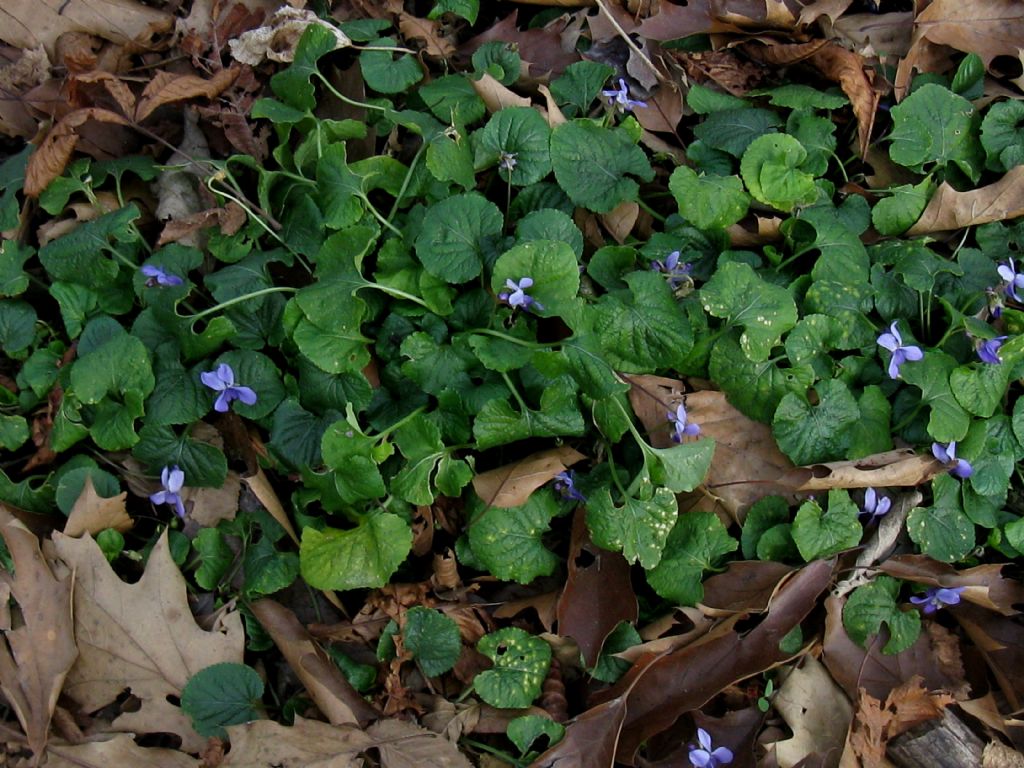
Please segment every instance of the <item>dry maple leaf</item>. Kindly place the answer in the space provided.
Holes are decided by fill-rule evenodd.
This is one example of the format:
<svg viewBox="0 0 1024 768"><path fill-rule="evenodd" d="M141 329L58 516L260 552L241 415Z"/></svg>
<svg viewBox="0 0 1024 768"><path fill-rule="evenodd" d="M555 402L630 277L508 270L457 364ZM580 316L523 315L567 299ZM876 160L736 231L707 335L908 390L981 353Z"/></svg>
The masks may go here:
<svg viewBox="0 0 1024 768"><path fill-rule="evenodd" d="M126 510L126 491L109 498L99 496L93 485L91 476L87 475L81 493L71 509L63 533L68 536L77 537L86 532L95 535L108 528L113 528L122 533L132 528L134 523Z"/></svg>
<svg viewBox="0 0 1024 768"><path fill-rule="evenodd" d="M127 689L142 702L138 711L120 714L111 725L114 731L167 732L181 736L183 750L198 752L207 741L195 733L182 709L170 703L169 697L179 697L187 681L201 669L220 662L243 662L244 638L240 615L236 612L225 613L217 630L205 631L197 625L189 609L185 580L171 557L166 531L152 550L143 575L136 584L126 584L114 573L93 538L74 539L55 532L53 539L58 554L75 572L74 623L80 656L68 675L65 693L89 713L111 703Z"/></svg>
<svg viewBox="0 0 1024 768"><path fill-rule="evenodd" d="M51 718L66 676L78 653L72 628L71 604L72 580L66 576L56 578L43 557L37 537L0 505L1 533L14 562L15 575L6 572L2 575L21 611L21 625L3 632L4 643L0 643L0 687L22 726L37 760L42 757Z"/></svg>

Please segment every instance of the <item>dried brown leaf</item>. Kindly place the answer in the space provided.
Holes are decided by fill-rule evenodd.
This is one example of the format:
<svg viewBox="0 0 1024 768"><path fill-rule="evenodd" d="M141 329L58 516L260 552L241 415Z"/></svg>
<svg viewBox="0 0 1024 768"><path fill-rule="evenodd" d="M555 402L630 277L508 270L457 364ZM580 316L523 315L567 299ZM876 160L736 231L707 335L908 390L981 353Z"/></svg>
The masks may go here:
<svg viewBox="0 0 1024 768"><path fill-rule="evenodd" d="M828 490L836 488L899 487L915 487L921 485L945 470L944 466L931 456L919 455L908 449L898 449L850 461L834 462L795 468L778 479L779 484L796 492L808 492Z"/></svg>
<svg viewBox="0 0 1024 768"><path fill-rule="evenodd" d="M251 476L242 478L243 482L275 520L281 525L296 545L300 543L299 538L295 531L287 512L284 508L270 482L261 468L257 468L256 473Z"/></svg>
<svg viewBox="0 0 1024 768"><path fill-rule="evenodd" d="M333 725L364 725L378 717L377 711L363 700L336 666L327 657L289 609L272 600L264 598L253 603L251 607L253 613L267 631L317 706Z"/></svg>
<svg viewBox="0 0 1024 768"><path fill-rule="evenodd" d="M105 90L114 100L121 111L126 116L130 116L135 109L136 101L135 95L124 81L109 72L96 70L77 75L73 81L77 83L101 83Z"/></svg>
<svg viewBox="0 0 1024 768"><path fill-rule="evenodd" d="M830 36L846 47L851 48L866 56L905 56L910 49L913 32L913 12L873 14L849 14L838 20L832 27Z"/></svg>
<svg viewBox="0 0 1024 768"><path fill-rule="evenodd" d="M549 76L552 80L562 73L567 66L580 60L580 56L576 51L571 21L568 15L556 18L541 28L525 28L517 22L518 12L514 11L484 32L464 42L459 48L459 54L469 56L485 43L495 41L515 45L524 65L528 65L530 75L537 77Z"/></svg>
<svg viewBox="0 0 1024 768"><path fill-rule="evenodd" d="M126 584L116 575L92 537L74 539L56 532L52 538L58 554L76 573L74 600L75 631L81 655L69 673L64 692L89 713L112 703L127 688L142 702L137 711L121 713L110 726L113 731L167 732L179 735L186 751L198 751L206 741L193 731L189 718L168 699L179 696L188 680L201 669L219 662L243 662L244 634L238 612L223 614L221 629L206 632L197 625L190 612L185 579L171 558L166 530L150 554L143 576L134 584Z"/></svg>
<svg viewBox="0 0 1024 768"><path fill-rule="evenodd" d="M399 15L399 30L405 39L420 41L423 45L423 52L429 56L445 59L455 54L455 48L450 39L440 32L440 21L420 18L402 11Z"/></svg>
<svg viewBox="0 0 1024 768"><path fill-rule="evenodd" d="M209 227L217 226L222 234L231 236L236 233L245 223L247 216L244 209L236 203L230 202L224 207L204 210L181 219L170 220L165 225L161 233L157 244L162 245L179 240Z"/></svg>
<svg viewBox="0 0 1024 768"><path fill-rule="evenodd" d="M506 602L494 611L494 617L499 618L511 618L525 611L531 609L535 611L539 620L545 631L550 632L556 619L556 608L558 601L558 593L554 590Z"/></svg>
<svg viewBox="0 0 1024 768"><path fill-rule="evenodd" d="M1019 711L1024 701L1024 641L1018 620L1005 617L969 603L961 603L953 615L988 665L1012 711Z"/></svg>
<svg viewBox="0 0 1024 768"><path fill-rule="evenodd" d="M660 1L658 13L644 19L636 31L641 36L652 40L661 41L673 40L697 34L708 34L732 32L740 32L739 28L732 24L722 21L713 10L713 6L720 5L709 0L692 0L684 5Z"/></svg>
<svg viewBox="0 0 1024 768"><path fill-rule="evenodd" d="M831 765L835 765L840 754L853 716L853 709L845 694L832 679L823 665L812 656L808 655L788 674L771 703L793 731L793 737L774 743L776 757L781 768L790 768L809 754L832 755Z"/></svg>
<svg viewBox="0 0 1024 768"><path fill-rule="evenodd" d="M808 62L819 70L823 75L839 85L851 103L853 111L858 123L858 133L860 157L866 156L871 138L871 134L881 94L873 85L873 72L863 56L831 42L813 53L809 58Z"/></svg>
<svg viewBox="0 0 1024 768"><path fill-rule="evenodd" d="M1008 56L1016 59L1024 46L1024 14L1017 0L933 0L917 17L915 43L923 38L935 44L948 46L967 53L976 53L988 67L996 56Z"/></svg>
<svg viewBox="0 0 1024 768"><path fill-rule="evenodd" d="M952 565L934 560L928 556L908 554L891 557L879 565L882 571L896 578L937 587L964 587L962 597L974 603L1007 616L1018 615L1024 607L1024 585L1020 581L1002 576L1006 563L986 564L958 571Z"/></svg>
<svg viewBox="0 0 1024 768"><path fill-rule="evenodd" d="M135 120L140 123L158 108L164 105L196 98L213 98L228 88L238 76L241 70L237 67L230 67L216 72L210 80L193 75L182 75L159 70L143 91L135 111Z"/></svg>
<svg viewBox="0 0 1024 768"><path fill-rule="evenodd" d="M125 118L109 110L94 108L86 108L73 111L67 115L51 129L42 143L29 159L26 170L24 194L30 197L36 197L56 178L61 175L79 139L77 130L90 120L121 125L128 125Z"/></svg>
<svg viewBox="0 0 1024 768"><path fill-rule="evenodd" d="M704 596L700 603L707 614L713 616L729 615L739 613L759 613L766 610L772 598L783 581L793 570L791 566L772 561L735 561L729 564L725 572L713 575L704 584Z"/></svg>
<svg viewBox="0 0 1024 768"><path fill-rule="evenodd" d="M814 0L808 2L801 11L797 23L802 26L812 23L822 16L827 16L831 22L835 22L848 8L854 0Z"/></svg>
<svg viewBox="0 0 1024 768"><path fill-rule="evenodd" d="M364 765L363 761L357 759L359 753L375 744L375 739L356 727L325 723L296 717L294 725L289 727L267 720L259 720L241 725L227 727L231 745L231 751L220 765L224 768L264 768L269 765L284 768L346 768Z"/></svg>
<svg viewBox="0 0 1024 768"><path fill-rule="evenodd" d="M438 766L438 768L473 768L466 756L461 753L456 746L440 735L409 722L392 719L379 721L368 728L366 733L375 740L374 746L379 753L381 768L424 768L424 766Z"/></svg>
<svg viewBox="0 0 1024 768"><path fill-rule="evenodd" d="M905 235L916 236L935 232L953 230L1024 216L1024 164L1013 168L998 181L982 187L964 192L957 191L944 181L930 200L922 215Z"/></svg>
<svg viewBox="0 0 1024 768"><path fill-rule="evenodd" d="M514 507L525 503L534 490L549 482L558 474L587 457L567 445L530 455L514 463L478 474L473 479L473 488L486 505L502 508Z"/></svg>
<svg viewBox="0 0 1024 768"><path fill-rule="evenodd" d="M135 742L131 734L107 735L97 740L75 745L50 745L47 750L46 768L111 768L111 766L144 766L148 768L203 768L202 762L180 751L154 747L142 747Z"/></svg>
<svg viewBox="0 0 1024 768"><path fill-rule="evenodd" d="M78 655L72 623L72 577L68 574L56 576L40 550L39 540L4 505L0 504L0 533L14 562L15 574L5 571L0 576L18 605L21 619L13 629L5 629L0 647L0 687L22 726L37 761L43 755L52 715L67 675Z"/></svg>
<svg viewBox="0 0 1024 768"><path fill-rule="evenodd" d="M549 89L546 85L540 84L537 89L545 98L546 107L543 111L550 129L568 121L561 111Z"/></svg>
<svg viewBox="0 0 1024 768"><path fill-rule="evenodd" d="M622 621L635 622L638 616L638 603L632 587L630 566L622 555L604 550L594 545L591 541L584 508L580 507L575 511L568 563L568 575L557 605L558 630L560 635L572 637L578 645L587 666L592 667L597 663L600 650L608 634Z"/></svg>
<svg viewBox="0 0 1024 768"><path fill-rule="evenodd" d="M640 210L639 205L632 201L624 201L608 213L599 215L602 223L618 244L623 244L629 236L638 218Z"/></svg>
<svg viewBox="0 0 1024 768"><path fill-rule="evenodd" d="M488 73L484 73L478 80L469 80L474 89L484 102L488 112L494 113L508 107L528 107L532 105L529 98L520 96L509 89Z"/></svg>
<svg viewBox="0 0 1024 768"><path fill-rule="evenodd" d="M134 523L126 510L126 502L127 492L123 492L114 497L108 498L100 497L94 488L91 477L87 475L81 492L70 511L63 533L68 536L78 537L85 533L95 535L108 528L113 528L122 533L131 529Z"/></svg>

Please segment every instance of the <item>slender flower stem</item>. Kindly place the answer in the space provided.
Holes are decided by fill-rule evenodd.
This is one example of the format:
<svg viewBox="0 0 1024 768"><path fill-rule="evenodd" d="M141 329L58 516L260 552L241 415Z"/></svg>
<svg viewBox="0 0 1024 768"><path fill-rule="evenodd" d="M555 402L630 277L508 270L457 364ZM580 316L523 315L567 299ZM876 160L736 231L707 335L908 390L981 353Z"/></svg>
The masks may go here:
<svg viewBox="0 0 1024 768"><path fill-rule="evenodd" d="M426 412L426 406L419 406L408 414L389 426L384 430L373 436L378 439L386 437L421 413Z"/></svg>
<svg viewBox="0 0 1024 768"><path fill-rule="evenodd" d="M492 336L517 345L533 349L546 350L556 346L560 346L571 340L572 337L555 342L546 343L542 342L534 342L509 335L499 331L483 328L477 328L470 331L471 334Z"/></svg>
<svg viewBox="0 0 1024 768"><path fill-rule="evenodd" d="M186 319L197 320L220 311L236 304L265 295L276 293L294 293L298 291L298 288L286 286L273 286L246 294L227 300L207 309L193 315L185 316Z"/></svg>
<svg viewBox="0 0 1024 768"><path fill-rule="evenodd" d="M341 101L351 106L385 112L389 110L387 107L356 101L349 98L340 93L319 71L313 73L330 93Z"/></svg>
<svg viewBox="0 0 1024 768"><path fill-rule="evenodd" d="M658 222L663 223L666 221L666 217L658 213L654 210L646 203L641 199L637 199L636 201L639 207L650 215Z"/></svg>
<svg viewBox="0 0 1024 768"><path fill-rule="evenodd" d="M365 287L377 289L391 296L407 300L417 304L426 309L431 310L430 306L421 298L396 288L380 284L367 281Z"/></svg>
<svg viewBox="0 0 1024 768"><path fill-rule="evenodd" d="M500 374L524 413L528 411L529 409L527 405L523 399L509 376L505 371Z"/></svg>
<svg viewBox="0 0 1024 768"><path fill-rule="evenodd" d="M417 151L410 164L402 184L397 194L387 217L389 223L396 216L399 206L411 182L412 176L415 169L427 145L425 140Z"/></svg>

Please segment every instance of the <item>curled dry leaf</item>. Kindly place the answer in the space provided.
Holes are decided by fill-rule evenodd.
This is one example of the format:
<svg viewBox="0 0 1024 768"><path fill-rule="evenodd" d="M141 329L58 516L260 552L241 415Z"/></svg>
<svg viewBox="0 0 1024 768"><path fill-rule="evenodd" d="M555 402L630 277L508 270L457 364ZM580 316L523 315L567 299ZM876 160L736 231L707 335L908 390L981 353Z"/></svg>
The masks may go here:
<svg viewBox="0 0 1024 768"><path fill-rule="evenodd" d="M399 15L399 31L406 40L414 40L423 44L423 52L428 56L445 59L455 54L455 48L450 39L442 34L440 30L440 21L420 18L401 11Z"/></svg>
<svg viewBox="0 0 1024 768"><path fill-rule="evenodd" d="M905 235L911 237L941 231L952 230L1015 218L1024 215L1024 166L1016 165L998 181L983 187L963 192L957 191L944 181L929 201L922 215Z"/></svg>
<svg viewBox="0 0 1024 768"><path fill-rule="evenodd" d="M78 83L101 83L109 95L114 99L124 116L130 116L135 109L136 99L134 94L125 82L111 73L99 70L95 70L75 76L73 80Z"/></svg>
<svg viewBox="0 0 1024 768"><path fill-rule="evenodd" d="M528 107L532 105L530 99L518 95L505 86L490 74L484 73L479 79L470 81L474 89L483 101L489 113L494 113L508 107Z"/></svg>
<svg viewBox="0 0 1024 768"><path fill-rule="evenodd" d="M202 527L216 527L221 520L233 520L237 514L239 494L241 485L238 473L229 470L224 483L216 487L187 487L182 491L181 498L187 505L189 517Z"/></svg>
<svg viewBox="0 0 1024 768"><path fill-rule="evenodd" d="M263 506L284 529L295 544L299 544L299 538L283 505L262 469L257 467L256 473L241 479Z"/></svg>
<svg viewBox="0 0 1024 768"><path fill-rule="evenodd" d="M313 642L312 638L291 611L273 600L264 598L250 605L253 613L273 639L317 706L333 725L364 725L377 718L378 714L359 694L320 648Z"/></svg>
<svg viewBox="0 0 1024 768"><path fill-rule="evenodd" d="M887 744L890 740L927 721L942 717L946 707L955 702L952 697L942 692L930 693L924 687L922 678L916 674L891 691L887 696L884 703L862 690L858 702L858 709L850 736L850 744L864 765L879 765L884 758Z"/></svg>
<svg viewBox="0 0 1024 768"><path fill-rule="evenodd" d="M50 745L47 750L46 768L101 768L105 766L145 766L149 768L202 768L203 762L180 751L153 747L142 747L135 742L131 734L104 735L98 740L72 745Z"/></svg>
<svg viewBox="0 0 1024 768"><path fill-rule="evenodd" d="M914 487L919 486L945 471L943 464L931 456L919 455L908 449L897 449L854 460L811 465L793 469L778 479L779 484L795 492L809 492L829 490L834 488L901 487Z"/></svg>
<svg viewBox="0 0 1024 768"><path fill-rule="evenodd" d="M1007 563L986 564L962 570L955 569L952 565L934 560L926 555L907 554L891 557L879 566L882 571L896 578L937 587L965 587L962 597L973 603L1007 616L1018 615L1024 607L1024 584L1015 579L1004 577L1001 573Z"/></svg>
<svg viewBox="0 0 1024 768"><path fill-rule="evenodd" d="M624 201L606 214L601 214L600 218L605 227L619 245L624 243L632 230L638 218L640 209L638 203L631 201Z"/></svg>
<svg viewBox="0 0 1024 768"><path fill-rule="evenodd" d="M282 5L275 14L268 25L244 32L235 39L230 40L228 44L233 58L244 65L257 66L267 60L288 63L294 60L295 50L298 43L309 24L320 24L335 36L335 49L351 46L351 40L336 26L320 19L311 11Z"/></svg>
<svg viewBox="0 0 1024 768"><path fill-rule="evenodd" d="M56 178L62 174L79 139L77 129L90 120L121 125L129 124L125 118L109 110L97 108L86 108L73 111L64 117L48 134L40 146L30 157L27 166L23 193L30 197L36 197Z"/></svg>
<svg viewBox="0 0 1024 768"><path fill-rule="evenodd" d="M334 725L302 718L297 716L293 726L289 727L267 720L259 720L241 725L227 727L231 745L230 752L222 764L222 768L250 768L254 766L329 766L333 768L345 768L364 765L363 761L356 758L360 752L374 745L375 740L359 728Z"/></svg>
<svg viewBox="0 0 1024 768"><path fill-rule="evenodd" d="M238 77L240 70L237 66L219 70L212 78L207 79L192 75L183 75L160 71L155 74L142 93L135 111L135 121L142 122L158 108L164 105L196 98L213 98L228 88Z"/></svg>
<svg viewBox="0 0 1024 768"><path fill-rule="evenodd" d="M840 756L853 715L853 708L846 696L819 661L808 653L787 676L771 703L794 732L791 738L774 743L775 755L780 768L790 768L807 756L815 754Z"/></svg>
<svg viewBox="0 0 1024 768"><path fill-rule="evenodd" d="M232 200L224 207L204 210L181 219L168 221L160 235L157 245L164 245L171 242L175 242L206 228L214 226L218 226L220 233L230 236L237 233L247 219L245 210Z"/></svg>
<svg viewBox="0 0 1024 768"><path fill-rule="evenodd" d="M375 723L365 731L375 742L370 746L379 751L381 768L421 768L425 766L437 766L441 768L472 768L472 763L460 752L456 746L440 735L412 723L395 719L387 719Z"/></svg>
<svg viewBox="0 0 1024 768"><path fill-rule="evenodd" d="M2 578L18 605L21 618L13 629L5 629L0 647L0 687L22 726L37 761L43 754L52 715L67 675L78 655L72 623L72 578L70 574L56 576L40 550L39 540L0 503L0 532L14 562L15 574L3 571Z"/></svg>
<svg viewBox="0 0 1024 768"><path fill-rule="evenodd" d="M94 488L91 477L87 475L81 493L71 509L63 533L71 537L78 537L85 533L95 535L108 528L113 528L122 533L131 529L134 523L126 511L126 503L127 491L110 498L100 497Z"/></svg>
<svg viewBox="0 0 1024 768"><path fill-rule="evenodd" d="M1017 0L934 0L916 17L915 26L914 47L923 39L938 45L945 45L963 52L976 53L988 67L996 56L1006 56L1017 59L1024 45L1024 15Z"/></svg>
<svg viewBox="0 0 1024 768"><path fill-rule="evenodd" d="M871 134L881 95L874 87L872 71L862 56L839 45L831 42L812 53L808 62L815 67L826 77L839 84L845 94L850 101L858 124L858 137L860 156L865 157L871 142Z"/></svg>
<svg viewBox="0 0 1024 768"><path fill-rule="evenodd" d="M533 491L552 480L558 474L587 457L568 446L561 447L533 454L519 461L476 475L472 481L475 492L487 505L502 508L514 507L525 503Z"/></svg>
<svg viewBox="0 0 1024 768"><path fill-rule="evenodd" d="M110 726L111 730L141 733L166 732L180 735L184 751L199 751L206 741L195 732L183 711L169 701L173 697L179 697L187 681L202 668L221 662L242 663L245 637L238 612L224 613L220 628L208 632L198 627L190 611L185 580L172 559L166 530L152 550L141 579L133 584L124 583L111 568L95 541L89 537L74 539L56 532L52 539L58 555L75 571L74 623L80 656L68 675L64 693L90 713L113 703L126 688L141 701L137 711L120 713Z"/></svg>

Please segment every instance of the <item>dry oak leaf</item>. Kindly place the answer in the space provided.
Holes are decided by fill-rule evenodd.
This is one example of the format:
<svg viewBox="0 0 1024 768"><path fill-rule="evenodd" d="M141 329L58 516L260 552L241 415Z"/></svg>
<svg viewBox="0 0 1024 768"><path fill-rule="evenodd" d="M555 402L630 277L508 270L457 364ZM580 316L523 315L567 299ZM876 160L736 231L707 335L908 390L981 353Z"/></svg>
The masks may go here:
<svg viewBox="0 0 1024 768"><path fill-rule="evenodd" d="M373 745L374 739L356 727L344 727L296 717L294 725L289 727L267 720L259 720L242 725L227 727L231 745L230 752L221 764L221 768L265 768L272 765L281 768L345 768L364 765L362 761L357 759L359 752Z"/></svg>
<svg viewBox="0 0 1024 768"><path fill-rule="evenodd" d="M132 528L134 524L126 509L126 500L127 492L123 492L113 497L107 498L99 496L93 485L91 477L87 475L81 493L71 509L63 533L71 537L78 537L85 533L95 535L108 528L113 528L122 533Z"/></svg>
<svg viewBox="0 0 1024 768"><path fill-rule="evenodd" d="M1024 46L1024 13L1018 0L934 0L916 17L914 45L923 39L939 45L945 45L964 52L976 53L988 67L995 57L1003 55L1016 59Z"/></svg>
<svg viewBox="0 0 1024 768"><path fill-rule="evenodd" d="M504 508L518 506L526 502L534 490L542 486L573 465L587 457L568 446L563 446L534 454L511 464L478 474L472 479L473 487L478 496L489 506Z"/></svg>
<svg viewBox="0 0 1024 768"><path fill-rule="evenodd" d="M179 697L186 683L197 672L219 662L243 662L244 636L240 615L236 612L223 613L220 626L212 631L205 631L196 624L189 607L185 580L171 557L166 530L153 549L141 578L134 584L125 583L115 574L92 537L76 539L54 532L53 542L58 554L75 572L74 618L80 656L68 676L64 692L89 713L113 702L127 689L142 702L138 711L121 713L111 724L111 730L141 733L168 732L182 737L182 750L198 752L207 741L195 732L183 711L169 702L168 697Z"/></svg>
<svg viewBox="0 0 1024 768"><path fill-rule="evenodd" d="M423 768L427 766L434 768L472 768L472 763L450 742L440 735L409 722L393 719L386 719L378 722L369 727L366 733L374 739L374 747L379 752L381 768Z"/></svg>
<svg viewBox="0 0 1024 768"><path fill-rule="evenodd" d="M86 108L73 111L60 120L50 131L39 147L30 157L27 166L23 193L29 197L36 197L55 179L62 173L79 139L77 129L90 120L127 126L127 120L113 111L99 108Z"/></svg>
<svg viewBox="0 0 1024 768"><path fill-rule="evenodd" d="M174 23L174 16L170 13L152 8L134 0L4 0L0 5L0 39L16 48L30 49L42 44L46 48L51 60L55 60L56 41L59 37L68 32L85 32L135 50L151 50L153 38L170 31Z"/></svg>
<svg viewBox="0 0 1024 768"><path fill-rule="evenodd" d="M0 532L13 559L16 574L3 571L2 578L20 607L21 619L16 628L4 630L0 651L0 688L19 720L37 760L43 755L51 718L66 677L78 654L72 624L72 578L67 575L56 577L43 556L36 537L0 503Z"/></svg>
<svg viewBox="0 0 1024 768"><path fill-rule="evenodd" d="M794 732L791 738L774 743L776 757L780 768L790 768L812 753L840 755L853 714L853 709L845 694L818 660L808 653L799 665L788 674L771 703Z"/></svg>
<svg viewBox="0 0 1024 768"><path fill-rule="evenodd" d="M107 735L98 740L74 745L53 745L48 746L46 768L106 768L126 766L152 768L202 768L202 762L180 751L161 748L143 747L138 745L130 734Z"/></svg>
<svg viewBox="0 0 1024 768"><path fill-rule="evenodd" d="M234 82L240 72L239 67L230 67L216 72L210 80L193 75L181 75L163 71L158 71L147 85L142 94L135 109L135 120L141 122L159 107L168 104L201 97L210 99L220 94Z"/></svg>
<svg viewBox="0 0 1024 768"><path fill-rule="evenodd" d="M1024 214L1024 164L1013 168L998 181L983 187L960 193L944 181L930 200L921 216L905 235L909 237L942 231L959 229L991 222L1015 218Z"/></svg>

